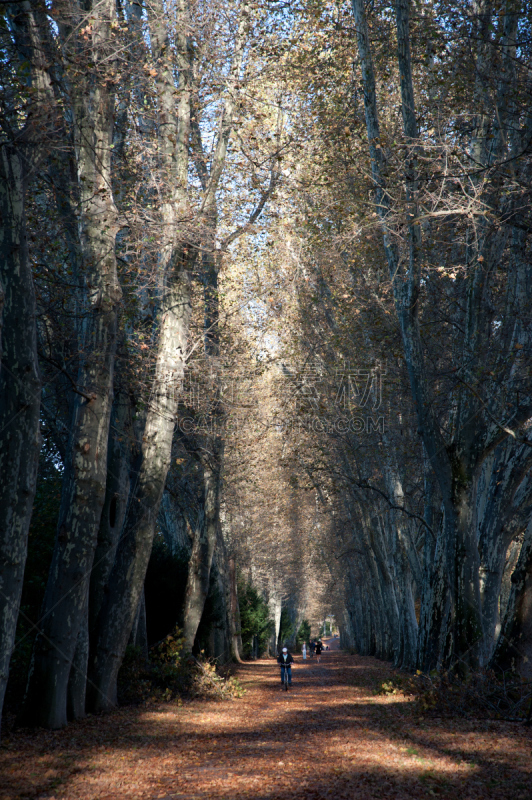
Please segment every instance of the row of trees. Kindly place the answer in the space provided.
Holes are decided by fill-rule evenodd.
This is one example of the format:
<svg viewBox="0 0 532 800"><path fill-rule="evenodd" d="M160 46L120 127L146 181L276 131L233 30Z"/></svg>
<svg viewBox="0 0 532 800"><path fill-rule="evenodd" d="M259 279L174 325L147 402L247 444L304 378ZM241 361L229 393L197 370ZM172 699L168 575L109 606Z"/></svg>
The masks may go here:
<svg viewBox="0 0 532 800"><path fill-rule="evenodd" d="M530 24L525 3L454 3L332 4L283 6L246 2L103 2L79 5L71 0L43 4L26 1L3 5L2 60L10 83L2 101L2 363L0 395L1 664L0 695L3 699L15 635L35 488L51 475L62 484L56 536L26 691L25 719L50 727L115 704L117 675L127 643L143 617L143 588L154 537L160 531L170 552L186 553L187 575L181 617L187 649L192 650L213 583L222 622L211 638L211 652L239 657L242 647L236 584L237 568L267 602L274 629L297 631L307 617L315 627L333 612L346 644L412 669L455 668L466 671L489 663L526 670L531 646L530 344ZM265 611L252 592L245 601L258 611L256 636L268 636Z"/></svg>
<svg viewBox="0 0 532 800"><path fill-rule="evenodd" d="M464 672L488 664L528 674L532 640L530 609L532 540L530 478L530 146L530 17L524 4L414 4L397 0L393 10L377 3L370 13L363 2L356 1L332 20L322 11L299 67L301 137L307 137L307 160L298 166L299 194L291 196L292 221L277 250L298 277L297 296L284 313L291 315L292 331L282 335L303 420L286 435L319 500L328 541L336 541L331 567L344 582L345 594L335 612L343 621L344 641L364 653L374 653L408 669L454 668Z"/></svg>
<svg viewBox="0 0 532 800"><path fill-rule="evenodd" d="M277 183L280 153L287 145L275 82L265 85L267 66L253 50L257 35L267 42L268 12L244 2L228 6L196 3L80 3L63 0L48 5L26 1L3 5L2 60L10 86L2 101L2 215L3 356L0 419L2 567L0 697L3 701L15 635L41 440L62 474L57 533L28 679L24 719L54 728L91 710L103 710L115 704L117 675L130 634L143 606L143 585L161 506L171 509L165 530L170 544L191 543L183 618L186 647L192 649L207 597L214 560L225 606L224 649L238 657L235 569L221 534L220 512L224 441L213 424L224 420L221 360L231 358L231 342L222 340L218 281L227 249L259 218ZM177 428L179 416L198 414L183 392L185 362L196 359L201 380L199 390L210 425ZM255 127L260 126L265 138L258 144ZM167 482L171 462L177 467Z"/></svg>

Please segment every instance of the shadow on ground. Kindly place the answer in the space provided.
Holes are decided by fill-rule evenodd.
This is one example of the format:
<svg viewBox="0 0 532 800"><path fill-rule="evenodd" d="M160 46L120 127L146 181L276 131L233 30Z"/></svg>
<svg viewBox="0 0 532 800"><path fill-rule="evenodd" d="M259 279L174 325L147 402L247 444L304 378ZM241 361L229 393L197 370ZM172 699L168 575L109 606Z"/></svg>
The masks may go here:
<svg viewBox="0 0 532 800"><path fill-rule="evenodd" d="M143 709L125 708L104 717L90 717L59 732L16 732L0 751L1 800L20 798L99 800L134 799L245 798L249 800L344 798L462 798L528 800L532 797L531 730L521 725L460 719L448 720L415 718L409 698L375 696L374 689L390 676L389 666L370 658L329 652L320 665L312 661L294 668L294 688L290 693L279 692L279 677L273 660L242 665L238 675L248 693L240 700L224 703L193 701L183 705L163 704Z"/></svg>

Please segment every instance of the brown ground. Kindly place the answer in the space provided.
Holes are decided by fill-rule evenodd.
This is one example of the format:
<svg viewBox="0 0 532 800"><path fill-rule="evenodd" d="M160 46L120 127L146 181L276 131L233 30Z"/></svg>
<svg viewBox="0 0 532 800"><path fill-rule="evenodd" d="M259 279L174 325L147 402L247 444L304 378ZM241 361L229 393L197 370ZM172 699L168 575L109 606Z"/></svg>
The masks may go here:
<svg viewBox="0 0 532 800"><path fill-rule="evenodd" d="M294 690L281 693L277 666L271 659L248 663L239 668L239 678L247 691L242 699L224 702L193 701L123 709L103 717L91 717L60 732L18 732L5 741L0 751L0 800L31 797L75 800L200 799L300 800L373 798L397 800L438 797L459 800L476 798L532 800L532 730L520 724L457 719L418 719L408 698L400 696L376 696L373 690L392 675L388 666L376 660L329 651L318 666L315 659L298 662L294 670Z"/></svg>

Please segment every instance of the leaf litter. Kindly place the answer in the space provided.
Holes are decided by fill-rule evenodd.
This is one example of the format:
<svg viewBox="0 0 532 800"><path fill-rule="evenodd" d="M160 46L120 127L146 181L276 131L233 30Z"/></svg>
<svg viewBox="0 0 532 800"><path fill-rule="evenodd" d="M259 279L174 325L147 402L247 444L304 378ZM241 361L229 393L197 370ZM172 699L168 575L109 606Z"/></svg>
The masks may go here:
<svg viewBox="0 0 532 800"><path fill-rule="evenodd" d="M240 665L236 674L245 692L242 697L228 701L195 699L183 702L157 702L138 707L123 707L108 715L90 716L58 732L17 730L7 736L0 749L0 800L121 800L126 794L129 800L281 800L289 796L294 800L349 800L437 798L472 800L529 800L532 796L532 729L520 723L464 718L422 716L413 697L399 692L379 694L377 688L398 676L388 665L376 659L328 651L318 665L315 659L299 660L294 669L294 688L287 693L281 692L277 664L270 658Z"/></svg>

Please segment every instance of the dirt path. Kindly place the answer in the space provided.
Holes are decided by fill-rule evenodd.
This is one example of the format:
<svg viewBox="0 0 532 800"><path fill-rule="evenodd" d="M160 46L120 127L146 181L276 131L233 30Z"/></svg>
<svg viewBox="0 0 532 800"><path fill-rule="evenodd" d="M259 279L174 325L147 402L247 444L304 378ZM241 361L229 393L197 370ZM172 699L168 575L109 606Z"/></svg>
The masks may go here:
<svg viewBox="0 0 532 800"><path fill-rule="evenodd" d="M232 702L191 701L183 705L159 704L146 708L126 708L104 717L91 717L60 732L16 733L0 749L0 800L28 797L85 800L144 800L243 799L348 800L423 798L525 800L532 798L532 731L520 724L453 720L418 720L409 701L401 696L375 696L374 689L390 677L390 669L376 660L329 651L318 666L314 657L304 664L299 656L294 672L294 689L287 694L281 691L277 666L269 659L244 665L238 670L246 695Z"/></svg>

